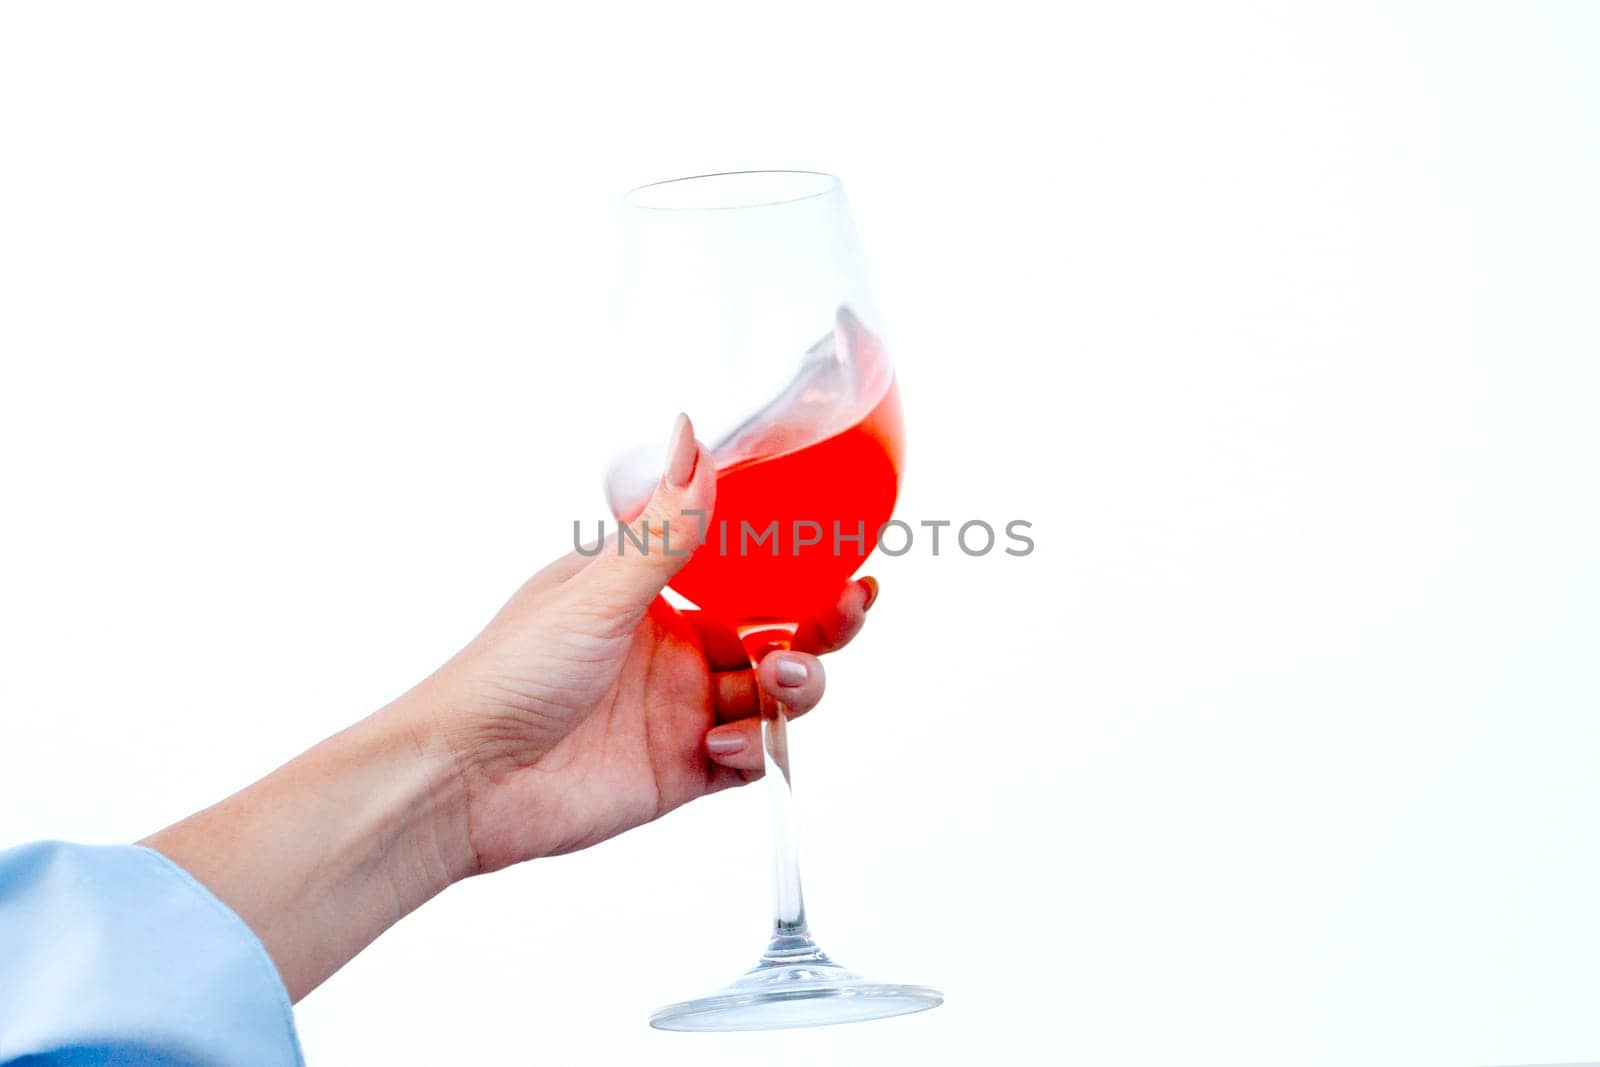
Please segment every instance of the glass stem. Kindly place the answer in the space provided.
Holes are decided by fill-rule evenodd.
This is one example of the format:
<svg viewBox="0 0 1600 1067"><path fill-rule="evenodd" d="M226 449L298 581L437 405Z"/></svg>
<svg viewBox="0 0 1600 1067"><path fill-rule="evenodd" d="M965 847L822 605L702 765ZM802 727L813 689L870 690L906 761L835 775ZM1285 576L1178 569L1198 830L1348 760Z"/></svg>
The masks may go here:
<svg viewBox="0 0 1600 1067"><path fill-rule="evenodd" d="M761 692L762 734L765 777L770 805L774 852L774 904L773 937L764 958L769 961L788 960L821 955L810 939L802 894L794 820L789 756L786 733L787 707ZM790 649L796 628L793 624L767 624L742 628L739 635L754 667L770 653Z"/></svg>

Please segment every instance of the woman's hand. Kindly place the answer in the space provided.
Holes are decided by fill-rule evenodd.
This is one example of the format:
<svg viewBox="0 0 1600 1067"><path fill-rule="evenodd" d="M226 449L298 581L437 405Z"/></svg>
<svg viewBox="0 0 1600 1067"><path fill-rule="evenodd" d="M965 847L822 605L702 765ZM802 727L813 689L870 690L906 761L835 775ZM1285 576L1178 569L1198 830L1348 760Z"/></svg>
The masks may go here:
<svg viewBox="0 0 1600 1067"><path fill-rule="evenodd" d="M704 534L687 512L709 514L716 494L713 464L680 416L663 479L639 520L659 546L664 522L672 522L674 552L618 552L614 544L594 556L565 557L531 579L467 647L407 694L233 796L144 840L186 869L242 917L263 941L294 1000L314 988L396 921L454 881L523 860L586 847L709 792L759 776L762 765L758 714L761 691L801 714L821 698L825 677L815 655L843 645L859 630L877 587L867 578L841 589L834 611L801 623L792 652L771 654L752 672L735 635L694 612L675 611L659 595Z"/></svg>
<svg viewBox="0 0 1600 1067"><path fill-rule="evenodd" d="M466 874L494 870L522 860L581 849L708 793L761 775L758 687L799 715L816 704L824 690L824 671L815 654L838 648L856 635L877 588L871 578L844 587L832 612L801 624L793 651L769 654L754 671L734 632L697 612L677 611L658 595L701 539L703 523L684 510L711 512L716 478L709 456L694 439L687 417L678 417L665 475L635 527L650 524L650 552L618 551L614 539L592 558L574 552L530 578L475 641L402 702L418 736L447 757L461 777L465 800ZM660 552L662 522L671 527L674 557Z"/></svg>

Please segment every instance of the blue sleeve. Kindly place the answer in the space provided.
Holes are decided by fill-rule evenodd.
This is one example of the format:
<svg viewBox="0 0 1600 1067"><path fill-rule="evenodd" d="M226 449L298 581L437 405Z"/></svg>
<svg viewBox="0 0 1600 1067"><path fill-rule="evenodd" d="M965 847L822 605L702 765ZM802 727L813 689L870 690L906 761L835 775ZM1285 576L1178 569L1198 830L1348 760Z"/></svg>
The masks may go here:
<svg viewBox="0 0 1600 1067"><path fill-rule="evenodd" d="M152 1065L159 1067L298 1067L303 1064L286 990L265 948L239 917L179 867L155 851L135 846L87 846L45 841L0 852L0 1064L24 1063L41 1067Z"/></svg>

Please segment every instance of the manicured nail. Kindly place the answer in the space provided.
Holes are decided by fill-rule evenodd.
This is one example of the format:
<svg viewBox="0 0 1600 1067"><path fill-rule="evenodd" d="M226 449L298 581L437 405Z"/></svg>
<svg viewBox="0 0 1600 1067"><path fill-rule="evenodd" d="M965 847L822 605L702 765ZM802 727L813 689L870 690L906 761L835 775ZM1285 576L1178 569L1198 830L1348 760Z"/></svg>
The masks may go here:
<svg viewBox="0 0 1600 1067"><path fill-rule="evenodd" d="M709 753L720 755L728 755L742 751L747 747L747 739L741 731L734 730L726 732L713 732L708 734L706 738L706 746Z"/></svg>
<svg viewBox="0 0 1600 1067"><path fill-rule="evenodd" d="M861 580L867 589L867 595L863 607L863 612L871 608L878 596L879 592L879 584L875 578L868 576Z"/></svg>
<svg viewBox="0 0 1600 1067"><path fill-rule="evenodd" d="M673 427L666 460L665 479L669 487L679 489L687 486L692 479L698 459L698 449L691 422L686 414L679 413Z"/></svg>
<svg viewBox="0 0 1600 1067"><path fill-rule="evenodd" d="M779 660L776 667L776 674L778 682L782 686L793 688L804 685L808 677L808 670L804 663L798 660L785 657Z"/></svg>

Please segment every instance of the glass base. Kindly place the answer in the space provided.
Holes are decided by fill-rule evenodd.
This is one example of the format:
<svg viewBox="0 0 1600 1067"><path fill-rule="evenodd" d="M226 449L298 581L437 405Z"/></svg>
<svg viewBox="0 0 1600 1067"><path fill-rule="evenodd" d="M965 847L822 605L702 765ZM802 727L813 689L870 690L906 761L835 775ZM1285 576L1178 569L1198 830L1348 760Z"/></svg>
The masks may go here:
<svg viewBox="0 0 1600 1067"><path fill-rule="evenodd" d="M795 1028L872 1020L927 1010L944 1002L942 994L928 987L872 982L833 962L807 937L777 937L757 966L723 989L709 996L662 1007L649 1018L650 1026L663 1030L724 1032Z"/></svg>

